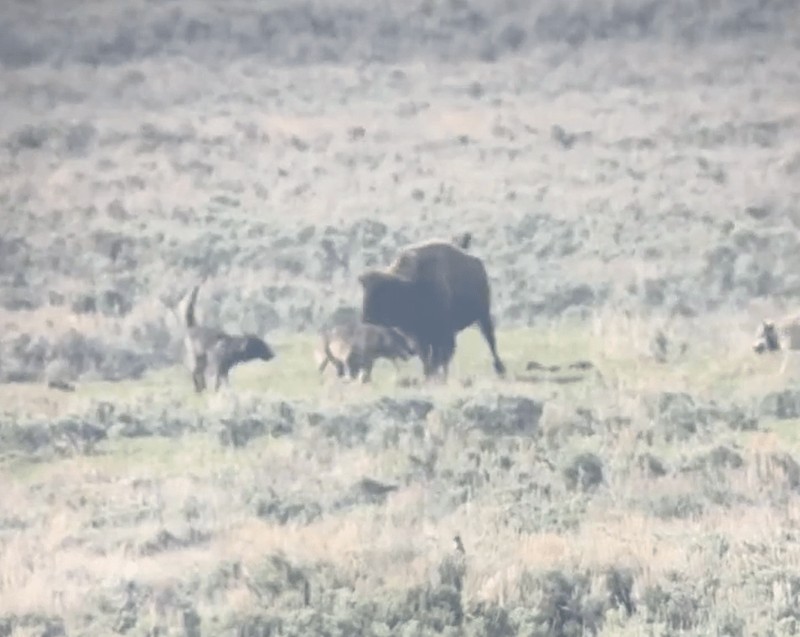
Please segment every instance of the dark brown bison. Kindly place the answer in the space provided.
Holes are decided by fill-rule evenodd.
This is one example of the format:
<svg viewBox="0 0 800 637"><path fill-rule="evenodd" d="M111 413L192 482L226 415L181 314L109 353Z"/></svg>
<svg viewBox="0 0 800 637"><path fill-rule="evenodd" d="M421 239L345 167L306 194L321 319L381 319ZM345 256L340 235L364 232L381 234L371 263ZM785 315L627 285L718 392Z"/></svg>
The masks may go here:
<svg viewBox="0 0 800 637"><path fill-rule="evenodd" d="M358 278L363 288L362 317L363 322L396 327L415 340L426 378L441 370L446 378L449 364L455 351L455 338L459 332L477 322L493 356L495 371L502 376L506 369L497 352L493 321L491 317L490 288L484 264L480 259L467 253L452 241L434 240L409 246L401 250L394 262L387 269L366 271Z"/></svg>

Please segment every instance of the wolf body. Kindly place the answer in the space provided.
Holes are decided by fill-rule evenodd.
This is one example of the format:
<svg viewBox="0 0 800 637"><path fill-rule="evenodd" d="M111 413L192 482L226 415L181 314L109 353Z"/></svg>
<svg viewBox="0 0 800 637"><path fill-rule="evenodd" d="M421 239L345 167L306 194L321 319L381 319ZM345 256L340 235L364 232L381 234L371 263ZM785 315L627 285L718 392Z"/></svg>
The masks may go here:
<svg viewBox="0 0 800 637"><path fill-rule="evenodd" d="M212 376L215 392L219 389L223 381L229 385L228 372L236 365L252 360L269 361L275 357L274 351L263 339L253 334L232 335L216 328L199 325L196 318L195 307L200 285L195 285L188 298L183 315L186 329L185 344L195 391L199 393L206 389L208 376Z"/></svg>
<svg viewBox="0 0 800 637"><path fill-rule="evenodd" d="M324 329L321 334L320 343L316 354L321 374L330 363L334 366L339 377L349 376L352 380L360 376L363 383L370 382L372 370L376 361L381 358L392 361L397 368L397 360L407 360L416 354L416 350L411 340L396 328L369 324L355 321L349 323L337 325Z"/></svg>

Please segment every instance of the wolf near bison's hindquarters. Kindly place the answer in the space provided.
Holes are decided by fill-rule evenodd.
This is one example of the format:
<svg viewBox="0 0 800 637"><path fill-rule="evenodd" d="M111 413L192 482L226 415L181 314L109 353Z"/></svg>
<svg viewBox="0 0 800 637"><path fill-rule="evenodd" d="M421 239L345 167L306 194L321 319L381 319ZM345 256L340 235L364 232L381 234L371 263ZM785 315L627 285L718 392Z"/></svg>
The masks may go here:
<svg viewBox="0 0 800 637"><path fill-rule="evenodd" d="M231 368L243 362L258 359L265 361L271 360L276 355L263 339L251 334L239 335L231 335L217 329L198 325L195 314L195 305L200 286L196 285L191 292L183 315L186 329L185 343L195 391L199 393L206 389L206 377L209 372L213 376L215 391L219 389L222 381L229 382L228 375Z"/></svg>
<svg viewBox="0 0 800 637"><path fill-rule="evenodd" d="M397 360L407 360L415 355L416 351L407 337L395 328L358 322L334 326L322 331L320 347L315 354L319 362L319 372L323 372L329 363L334 366L339 377L347 375L352 379L360 376L363 383L370 382L372 369L377 359L384 358L393 362L397 368Z"/></svg>
<svg viewBox="0 0 800 637"><path fill-rule="evenodd" d="M433 240L409 246L401 250L394 262L387 269L366 271L358 278L363 288L362 317L364 322L396 327L413 338L416 343L426 378L441 370L445 378L455 350L455 337L461 331L477 322L490 350L497 375L505 375L505 366L498 354L494 326L491 316L490 288L487 273L482 260L468 253L450 241Z"/></svg>

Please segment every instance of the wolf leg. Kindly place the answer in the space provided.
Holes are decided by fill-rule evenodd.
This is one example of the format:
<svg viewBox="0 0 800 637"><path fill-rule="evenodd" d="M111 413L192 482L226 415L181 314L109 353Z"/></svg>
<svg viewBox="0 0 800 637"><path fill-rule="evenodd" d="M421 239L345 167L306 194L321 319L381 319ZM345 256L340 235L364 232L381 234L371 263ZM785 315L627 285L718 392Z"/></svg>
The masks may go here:
<svg viewBox="0 0 800 637"><path fill-rule="evenodd" d="M788 350L784 351L782 363L778 373L781 377L785 372L788 365L790 354Z"/></svg>
<svg viewBox="0 0 800 637"><path fill-rule="evenodd" d="M212 375L214 379L214 391L217 392L220 388L223 380L225 380L227 375L227 371L215 360L210 366L210 370Z"/></svg>
<svg viewBox="0 0 800 637"><path fill-rule="evenodd" d="M365 384L371 382L371 378L372 368L374 364L374 360L364 364L361 370L361 380L362 384Z"/></svg>
<svg viewBox="0 0 800 637"><path fill-rule="evenodd" d="M193 382L196 393L200 393L206 388L204 374L203 370L195 370L192 375Z"/></svg>
<svg viewBox="0 0 800 637"><path fill-rule="evenodd" d="M205 375L206 363L207 361L205 355L194 355L194 364L192 372L192 379L196 393L200 393L206 388Z"/></svg>

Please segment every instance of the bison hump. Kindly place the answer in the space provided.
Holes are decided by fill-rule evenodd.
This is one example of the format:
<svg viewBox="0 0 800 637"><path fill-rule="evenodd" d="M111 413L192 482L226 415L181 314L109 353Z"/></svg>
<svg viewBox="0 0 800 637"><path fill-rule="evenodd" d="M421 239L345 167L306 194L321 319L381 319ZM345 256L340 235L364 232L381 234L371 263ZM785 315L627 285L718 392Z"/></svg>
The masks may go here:
<svg viewBox="0 0 800 637"><path fill-rule="evenodd" d="M474 278L478 270L482 268L480 260L455 246L451 242L436 240L407 247L399 254L388 270L400 277L410 281L418 282L423 281L445 283L448 287L463 278L469 279Z"/></svg>
<svg viewBox="0 0 800 637"><path fill-rule="evenodd" d="M395 260L390 266L388 270L394 275L406 280L411 281L417 280L420 274L420 262L419 255L413 250L406 250L399 254Z"/></svg>

